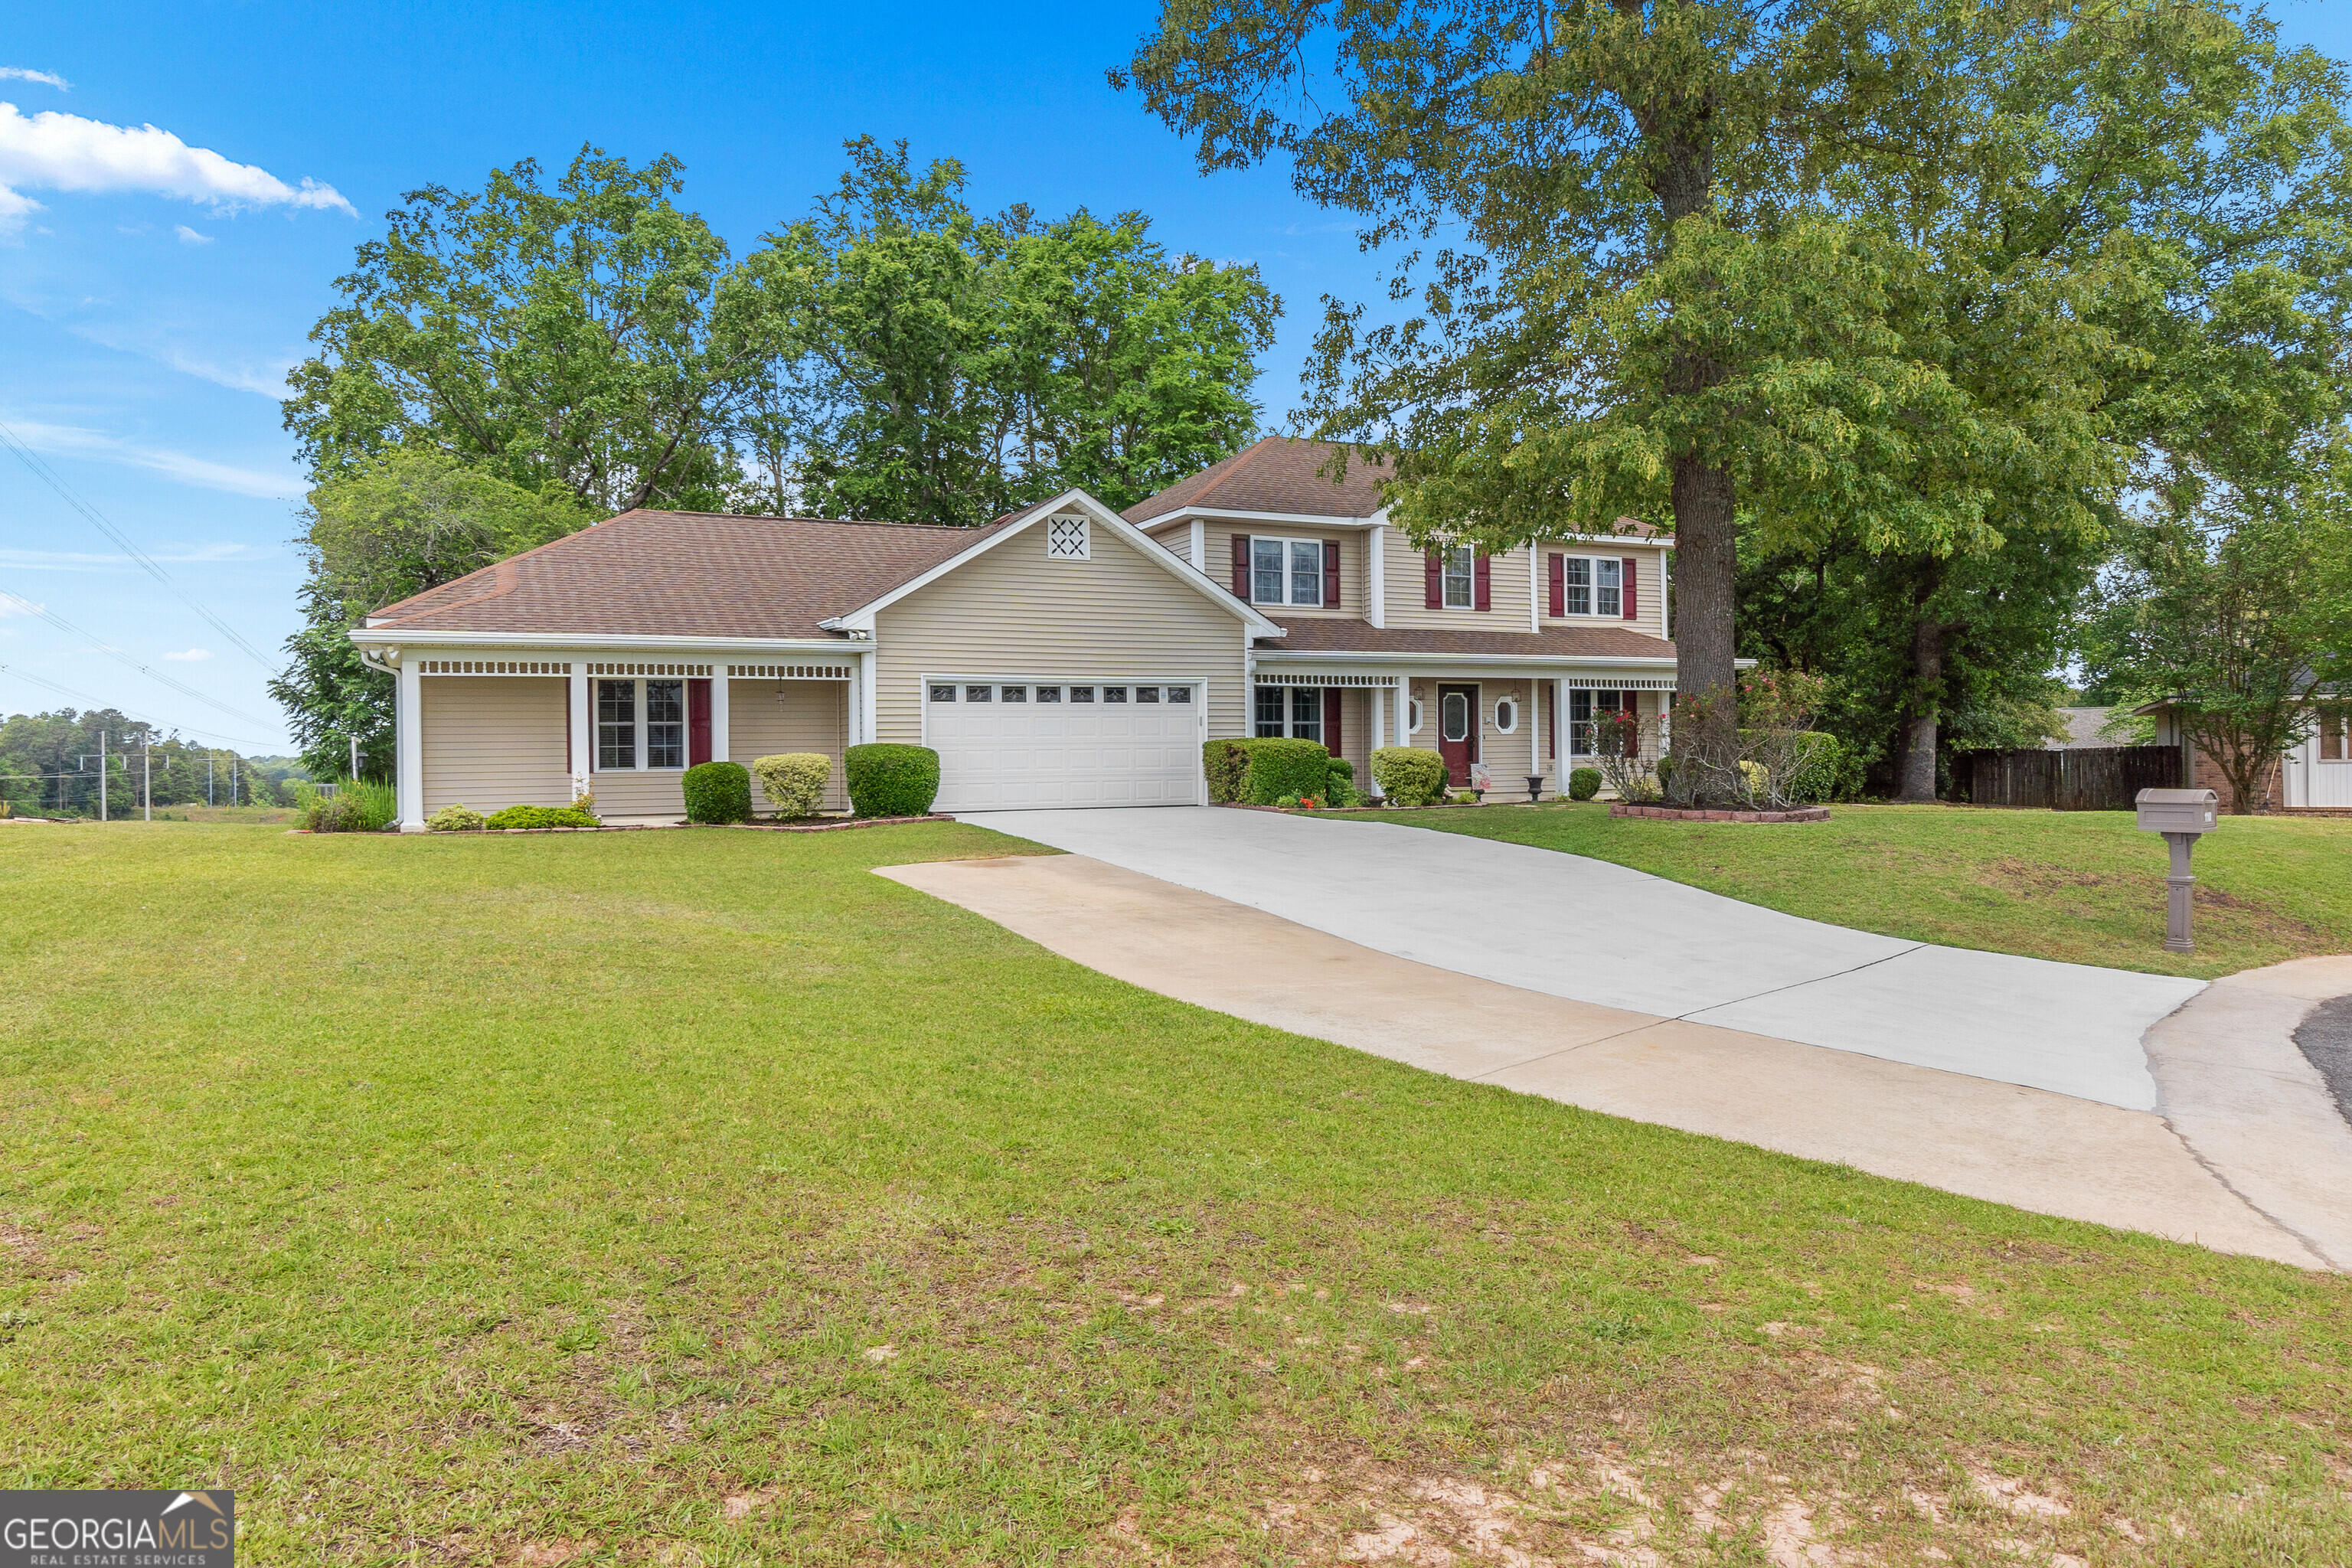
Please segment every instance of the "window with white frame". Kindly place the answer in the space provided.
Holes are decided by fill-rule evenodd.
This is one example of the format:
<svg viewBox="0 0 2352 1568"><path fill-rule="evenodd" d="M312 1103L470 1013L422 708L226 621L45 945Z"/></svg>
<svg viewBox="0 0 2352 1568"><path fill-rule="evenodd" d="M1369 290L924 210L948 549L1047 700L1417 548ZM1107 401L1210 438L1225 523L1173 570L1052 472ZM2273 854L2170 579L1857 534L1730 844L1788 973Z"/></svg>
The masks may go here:
<svg viewBox="0 0 2352 1568"><path fill-rule="evenodd" d="M1254 692L1254 731L1256 738L1294 738L1323 742L1324 690L1319 687L1258 686Z"/></svg>
<svg viewBox="0 0 2352 1568"><path fill-rule="evenodd" d="M599 771L682 769L688 765L688 710L687 681L679 679L598 679L594 684L594 715L596 730L596 766Z"/></svg>
<svg viewBox="0 0 2352 1568"><path fill-rule="evenodd" d="M1326 604L1325 541L1253 536L1250 540L1250 575L1253 604L1318 607Z"/></svg>
<svg viewBox="0 0 2352 1568"><path fill-rule="evenodd" d="M1622 562L1620 558L1570 556L1563 558L1563 593L1562 614L1569 616L1594 615L1610 617L1622 617Z"/></svg>
<svg viewBox="0 0 2352 1568"><path fill-rule="evenodd" d="M1515 699L1505 697L1496 702L1494 711L1494 724L1497 733L1509 734L1516 732L1518 723L1518 704Z"/></svg>
<svg viewBox="0 0 2352 1568"><path fill-rule="evenodd" d="M1465 544L1448 548L1444 552L1442 563L1442 603L1446 608L1475 608L1475 558L1474 547Z"/></svg>
<svg viewBox="0 0 2352 1568"><path fill-rule="evenodd" d="M1089 558L1089 521L1084 517L1054 516L1048 520L1046 553L1049 559L1083 561Z"/></svg>
<svg viewBox="0 0 2352 1568"><path fill-rule="evenodd" d="M1633 706L1633 693L1602 689L1573 689L1569 691L1568 725L1570 756L1593 756L1598 752L1598 719L1600 715L1621 710Z"/></svg>
<svg viewBox="0 0 2352 1568"><path fill-rule="evenodd" d="M1423 727L1423 702L1418 699L1411 699L1408 703L1408 717L1407 729L1408 734L1419 734Z"/></svg>

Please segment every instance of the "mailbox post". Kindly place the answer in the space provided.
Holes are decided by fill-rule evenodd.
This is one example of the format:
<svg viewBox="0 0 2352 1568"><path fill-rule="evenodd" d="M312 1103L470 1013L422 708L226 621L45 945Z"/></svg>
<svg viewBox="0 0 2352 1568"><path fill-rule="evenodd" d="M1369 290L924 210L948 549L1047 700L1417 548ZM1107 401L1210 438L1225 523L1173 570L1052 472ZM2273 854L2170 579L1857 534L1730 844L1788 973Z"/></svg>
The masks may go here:
<svg viewBox="0 0 2352 1568"><path fill-rule="evenodd" d="M2168 927L2165 950L2182 953L2194 951L2190 925L2190 900L2194 879L2191 870L2191 852L2197 838L2215 826L2219 798L2212 789L2142 789L2136 798L2137 828L2162 834L2169 847L2170 864L2168 879Z"/></svg>

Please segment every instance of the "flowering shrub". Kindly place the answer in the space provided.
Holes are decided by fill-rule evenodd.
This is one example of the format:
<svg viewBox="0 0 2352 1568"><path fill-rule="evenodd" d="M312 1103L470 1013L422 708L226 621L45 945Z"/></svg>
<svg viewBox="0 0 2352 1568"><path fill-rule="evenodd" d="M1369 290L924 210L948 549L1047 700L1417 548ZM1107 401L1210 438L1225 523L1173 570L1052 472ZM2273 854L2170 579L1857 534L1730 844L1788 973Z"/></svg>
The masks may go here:
<svg viewBox="0 0 2352 1568"><path fill-rule="evenodd" d="M444 807L428 818L426 826L431 830L440 832L481 830L486 821L484 815L462 804L453 804Z"/></svg>

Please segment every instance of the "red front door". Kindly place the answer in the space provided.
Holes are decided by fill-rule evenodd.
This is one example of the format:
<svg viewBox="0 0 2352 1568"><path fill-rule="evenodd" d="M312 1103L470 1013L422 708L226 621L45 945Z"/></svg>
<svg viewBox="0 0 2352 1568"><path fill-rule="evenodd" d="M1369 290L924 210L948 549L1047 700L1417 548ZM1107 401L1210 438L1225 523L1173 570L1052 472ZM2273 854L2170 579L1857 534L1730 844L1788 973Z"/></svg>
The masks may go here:
<svg viewBox="0 0 2352 1568"><path fill-rule="evenodd" d="M1475 685L1442 685L1437 688L1437 717L1440 752L1445 762L1453 785L1465 787L1470 783L1470 764L1479 760L1478 688Z"/></svg>

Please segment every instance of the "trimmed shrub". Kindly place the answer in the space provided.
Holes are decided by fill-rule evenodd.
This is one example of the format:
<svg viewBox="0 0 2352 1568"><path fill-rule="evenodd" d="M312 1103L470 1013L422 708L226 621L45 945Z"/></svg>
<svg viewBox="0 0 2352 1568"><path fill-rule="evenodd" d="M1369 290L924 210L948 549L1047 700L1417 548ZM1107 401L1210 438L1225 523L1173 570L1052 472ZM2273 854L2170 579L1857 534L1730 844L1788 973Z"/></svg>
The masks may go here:
<svg viewBox="0 0 2352 1568"><path fill-rule="evenodd" d="M1242 798L1252 804L1274 804L1286 796L1318 796L1327 792L1332 757L1321 742L1304 739L1267 738L1234 742L1245 749L1249 764L1242 787Z"/></svg>
<svg viewBox="0 0 2352 1568"><path fill-rule="evenodd" d="M1576 767L1570 773L1569 797L1575 801L1589 801L1596 795L1602 783L1601 776L1598 769L1591 767Z"/></svg>
<svg viewBox="0 0 2352 1568"><path fill-rule="evenodd" d="M1813 804L1857 798L1862 791L1864 769L1860 755L1834 734L1820 731L1799 731L1795 736L1799 759L1782 790L1792 802Z"/></svg>
<svg viewBox="0 0 2352 1568"><path fill-rule="evenodd" d="M1249 756L1245 742L1230 738L1204 742L1202 749L1203 767L1210 800L1216 804L1230 804L1240 799L1249 763Z"/></svg>
<svg viewBox="0 0 2352 1568"><path fill-rule="evenodd" d="M1388 747L1376 750L1371 754L1372 776L1393 805L1411 806L1432 805L1444 798L1448 784L1448 772L1443 756L1433 749L1416 747Z"/></svg>
<svg viewBox="0 0 2352 1568"><path fill-rule="evenodd" d="M832 758L822 753L782 753L757 758L751 765L766 797L781 817L812 817L821 813L832 767Z"/></svg>
<svg viewBox="0 0 2352 1568"><path fill-rule="evenodd" d="M576 806L558 807L517 804L491 815L484 824L486 829L498 831L563 827L594 827L602 826L599 819L591 813Z"/></svg>
<svg viewBox="0 0 2352 1568"><path fill-rule="evenodd" d="M301 819L303 826L312 833L354 832L368 830L362 807L355 796L340 790L334 795L323 795L313 792L305 804Z"/></svg>
<svg viewBox="0 0 2352 1568"><path fill-rule="evenodd" d="M855 815L866 817L913 816L928 814L940 788L939 753L929 748L906 744L875 743L848 747L844 758L847 786Z"/></svg>
<svg viewBox="0 0 2352 1568"><path fill-rule="evenodd" d="M439 832L472 831L482 829L487 820L483 815L462 804L453 804L443 808L426 821L429 830Z"/></svg>
<svg viewBox="0 0 2352 1568"><path fill-rule="evenodd" d="M748 822L751 816L750 773L742 763L715 761L691 766L682 775L682 790L688 821L698 824L717 825Z"/></svg>

